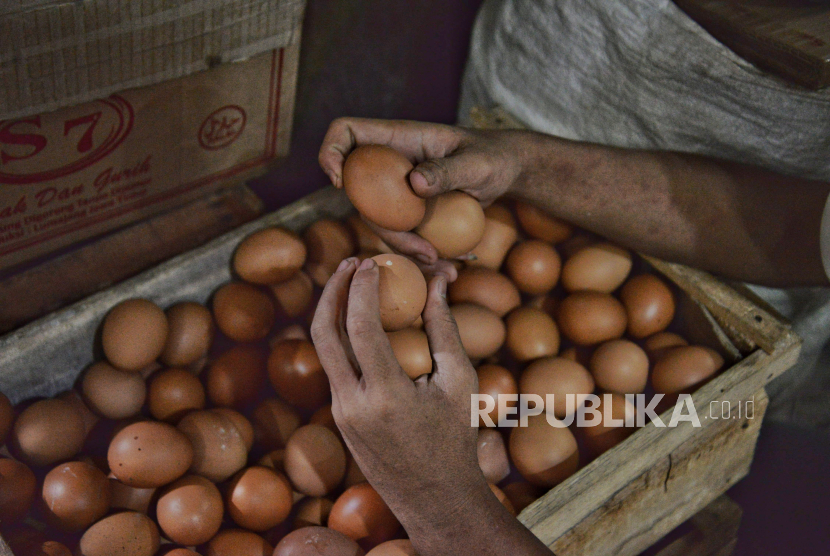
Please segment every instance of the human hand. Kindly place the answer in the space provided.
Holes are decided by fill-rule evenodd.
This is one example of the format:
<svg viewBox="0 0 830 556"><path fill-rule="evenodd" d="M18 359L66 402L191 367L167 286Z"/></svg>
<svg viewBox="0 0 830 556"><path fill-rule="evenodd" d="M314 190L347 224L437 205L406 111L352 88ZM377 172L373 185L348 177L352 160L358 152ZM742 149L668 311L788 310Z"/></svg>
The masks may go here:
<svg viewBox="0 0 830 556"><path fill-rule="evenodd" d="M405 374L397 362L380 321L378 291L379 273L376 263L369 258L359 265L356 257L344 261L326 285L317 308L310 331L321 362L329 378L332 392L332 413L345 441L362 471L407 529L418 530L419 520L445 517L450 524L452 516L468 507L472 497L493 497L478 465L476 453L477 429L470 424L470 395L478 390L477 376L461 345L457 329L445 299L446 279L440 275L430 281L423 317L434 363L433 372L414 381Z"/></svg>
<svg viewBox="0 0 830 556"><path fill-rule="evenodd" d="M466 192L486 206L516 186L521 177L528 150L528 133L519 131L478 131L445 125L408 121L377 120L354 118L340 118L332 122L322 144L319 155L320 165L337 188L343 187L342 176L344 162L349 153L358 146L370 144L382 144L392 147L408 158L415 167L409 175L410 186L417 195L426 198L453 190ZM393 232L368 223L392 248L419 261L423 270L429 274L442 274L452 282L458 274L451 262L439 260L436 248L413 232Z"/></svg>

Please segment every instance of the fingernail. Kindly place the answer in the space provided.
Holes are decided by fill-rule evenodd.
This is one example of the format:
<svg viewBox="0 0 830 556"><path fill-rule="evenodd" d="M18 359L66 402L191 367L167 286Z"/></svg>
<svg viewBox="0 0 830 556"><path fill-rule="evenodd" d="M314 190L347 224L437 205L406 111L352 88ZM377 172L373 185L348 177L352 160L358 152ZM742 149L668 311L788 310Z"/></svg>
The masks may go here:
<svg viewBox="0 0 830 556"><path fill-rule="evenodd" d="M435 180L434 181L434 176L432 172L426 169L420 168L419 167L418 171L424 178L426 181L428 185L433 185Z"/></svg>
<svg viewBox="0 0 830 556"><path fill-rule="evenodd" d="M417 254L416 257L419 261L425 264L431 264L434 262L427 255L421 254Z"/></svg>
<svg viewBox="0 0 830 556"><path fill-rule="evenodd" d="M376 265L375 261L373 259L369 258L363 261L360 265L358 269L359 270L369 270L375 267Z"/></svg>
<svg viewBox="0 0 830 556"><path fill-rule="evenodd" d="M446 298L447 282L447 278L440 274L437 278L437 283L438 293L442 296L440 297Z"/></svg>
<svg viewBox="0 0 830 556"><path fill-rule="evenodd" d="M343 270L347 268L351 261L348 258L341 261L337 268L337 272L343 271Z"/></svg>
<svg viewBox="0 0 830 556"><path fill-rule="evenodd" d="M457 260L464 261L474 261L478 259L476 255L472 253L468 253L468 254L457 257Z"/></svg>

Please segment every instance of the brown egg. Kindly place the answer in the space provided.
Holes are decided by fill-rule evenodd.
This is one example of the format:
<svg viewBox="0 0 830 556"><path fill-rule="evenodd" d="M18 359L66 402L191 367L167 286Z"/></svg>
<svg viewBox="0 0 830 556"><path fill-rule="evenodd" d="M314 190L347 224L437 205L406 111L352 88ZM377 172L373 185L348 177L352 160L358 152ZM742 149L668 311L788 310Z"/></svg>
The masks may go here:
<svg viewBox="0 0 830 556"><path fill-rule="evenodd" d="M154 496L156 492L157 488L137 488L126 485L117 480L112 473L108 479L112 492L110 507L114 509L134 511L147 514Z"/></svg>
<svg viewBox="0 0 830 556"><path fill-rule="evenodd" d="M502 490L515 509L517 513L521 512L528 506L540 497L542 493L539 488L527 482L521 481L506 485Z"/></svg>
<svg viewBox="0 0 830 556"><path fill-rule="evenodd" d="M36 478L31 469L21 462L8 458L0 458L0 520L3 524L15 522L25 517L31 507L36 495L37 483Z"/></svg>
<svg viewBox="0 0 830 556"><path fill-rule="evenodd" d="M101 335L103 350L110 363L119 368L134 371L138 371L154 362L161 354L165 346L168 333L168 324L166 315L156 304L144 299L129 299L118 304L108 313L103 322Z"/></svg>
<svg viewBox="0 0 830 556"><path fill-rule="evenodd" d="M357 248L360 252L369 253L369 257L373 256L377 254L386 253L392 253L393 251L364 221L359 214L353 214L347 218L347 222L353 233L356 240ZM362 260L367 257L360 257Z"/></svg>
<svg viewBox="0 0 830 556"><path fill-rule="evenodd" d="M324 496L338 486L345 476L346 466L346 455L340 440L331 430L321 425L311 424L299 428L292 434L286 446L285 459L285 470L295 489L304 494L311 496Z"/></svg>
<svg viewBox="0 0 830 556"><path fill-rule="evenodd" d="M340 438L342 438L333 416L331 404L327 404L314 413L309 420L309 424L316 424L324 426L330 430Z"/></svg>
<svg viewBox="0 0 830 556"><path fill-rule="evenodd" d="M515 359L519 361L527 361L557 354L560 346L559 332L555 322L548 314L541 310L531 307L521 307L510 313L506 320L506 341L508 348Z"/></svg>
<svg viewBox="0 0 830 556"><path fill-rule="evenodd" d="M158 487L171 482L182 476L191 466L193 459L193 448L187 437L173 426L159 422L145 421L128 425L115 435L110 444L107 457L110 469L117 479L127 485L142 488Z"/></svg>
<svg viewBox="0 0 830 556"><path fill-rule="evenodd" d="M270 398L263 401L257 406L252 415L252 423L255 435L255 444L267 451L284 448L289 438L300 425L301 419L296 410L281 400L274 398Z"/></svg>
<svg viewBox="0 0 830 556"><path fill-rule="evenodd" d="M511 502L504 492L495 485L496 484L489 484L490 489L493 493L512 516L516 516L517 512L513 506Z"/></svg>
<svg viewBox="0 0 830 556"><path fill-rule="evenodd" d="M425 279L419 268L409 259L400 255L390 254L382 254L372 258L379 267L379 291L381 320L384 330L389 331L399 330L410 326L421 314L425 306L427 294L427 288Z"/></svg>
<svg viewBox="0 0 830 556"><path fill-rule="evenodd" d="M87 369L81 381L81 389L88 407L101 416L111 419L124 419L139 414L147 396L147 390L145 382L140 373L118 369L105 362L97 362Z"/></svg>
<svg viewBox="0 0 830 556"><path fill-rule="evenodd" d="M226 505L228 515L241 527L260 532L265 531L283 522L289 515L293 502L291 485L288 480L280 473L268 468L260 466L253 466L240 471L230 483L226 492Z"/></svg>
<svg viewBox="0 0 830 556"><path fill-rule="evenodd" d="M193 447L193 461L188 471L204 477L213 482L222 482L244 467L247 461L247 449L244 439L231 419L217 411L204 410L190 412L180 420L177 427L188 439Z"/></svg>
<svg viewBox="0 0 830 556"><path fill-rule="evenodd" d="M397 539L382 543L371 550L366 556L418 556L410 540L406 539Z"/></svg>
<svg viewBox="0 0 830 556"><path fill-rule="evenodd" d="M257 461L257 465L263 466L284 473L284 465L285 449L277 449L269 452L263 456Z"/></svg>
<svg viewBox="0 0 830 556"><path fill-rule="evenodd" d="M205 556L272 556L274 549L263 537L252 532L239 529L227 529L219 532L208 542L204 552Z"/></svg>
<svg viewBox="0 0 830 556"><path fill-rule="evenodd" d="M311 278L304 271L299 271L292 277L287 280L271 286L270 288L276 300L277 309L285 316L289 318L294 318L300 316L309 309L313 300L314 289L314 285Z"/></svg>
<svg viewBox="0 0 830 556"><path fill-rule="evenodd" d="M596 457L620 443L637 430L633 427L619 426L611 426L606 418L606 411L608 411L606 404L607 399L610 399L610 417L614 420L630 421L635 418L636 411L634 405L628 402L622 394L616 394L601 395L599 405L595 408L602 416L602 422L598 425L581 427L577 429L582 438L583 443L592 456Z"/></svg>
<svg viewBox="0 0 830 556"><path fill-rule="evenodd" d="M12 429L14 421L14 411L11 403L6 395L0 392L0 447L4 444L9 433Z"/></svg>
<svg viewBox="0 0 830 556"><path fill-rule="evenodd" d="M724 363L723 358L716 352L709 348L701 346L682 346L669 349L654 365L651 381L655 392L665 394L691 393L706 382L720 370Z"/></svg>
<svg viewBox="0 0 830 556"><path fill-rule="evenodd" d="M308 262L310 267L312 263L324 269L327 274L324 281L316 281L318 286L323 286L342 260L352 255L356 248L351 232L347 226L340 221L329 219L324 219L313 222L303 233L303 239L308 249Z"/></svg>
<svg viewBox="0 0 830 556"><path fill-rule="evenodd" d="M208 396L211 402L217 406L241 408L255 400L261 391L265 378L266 355L261 349L255 346L248 346L240 345L231 348L216 359L209 367L206 383Z"/></svg>
<svg viewBox="0 0 830 556"><path fill-rule="evenodd" d="M43 512L49 523L57 528L68 531L79 531L88 527L103 517L109 511L111 499L111 486L106 476L94 466L83 462L75 461L58 465L49 472L44 479L42 490Z"/></svg>
<svg viewBox="0 0 830 556"><path fill-rule="evenodd" d="M272 301L265 293L253 286L238 282L232 282L221 287L214 295L212 304L214 316L218 327L228 338L238 342L251 342L259 340L266 336L275 322L275 310Z"/></svg>
<svg viewBox="0 0 830 556"><path fill-rule="evenodd" d="M528 427L519 427L512 429L509 442L509 453L514 464L524 478L534 485L550 488L558 484L576 472L579 461L579 455L575 438L567 427L554 427L548 423L544 414L528 417Z"/></svg>
<svg viewBox="0 0 830 556"><path fill-rule="evenodd" d="M193 546L207 542L217 533L221 525L223 516L223 503L221 494L214 484L201 476L188 475L179 479L164 489L161 493L156 506L157 520L166 537L179 544Z"/></svg>
<svg viewBox="0 0 830 556"><path fill-rule="evenodd" d="M413 165L408 159L394 149L383 145L364 145L353 150L344 163L342 180L345 191L350 201L365 218L382 228L395 231L408 231L418 225L424 217L426 206L425 200L416 195L409 184L408 177Z"/></svg>
<svg viewBox="0 0 830 556"><path fill-rule="evenodd" d="M58 399L46 399L35 402L20 413L15 422L10 439L20 459L33 466L47 466L74 457L82 448L86 434L82 414L69 402Z"/></svg>
<svg viewBox="0 0 830 556"><path fill-rule="evenodd" d="M328 522L330 528L340 532L364 546L371 547L394 538L400 529L400 525L397 519L380 496L369 483L362 483L351 487L338 497L331 511Z"/></svg>
<svg viewBox="0 0 830 556"><path fill-rule="evenodd" d="M72 552L63 544L59 542L55 541L47 541L42 544L41 549L44 556L72 556Z"/></svg>
<svg viewBox="0 0 830 556"><path fill-rule="evenodd" d="M102 519L87 530L81 538L77 552L79 556L153 556L159 548L160 542L159 532L155 523L145 515L137 512L121 512Z"/></svg>
<svg viewBox="0 0 830 556"><path fill-rule="evenodd" d="M275 547L273 556L365 556L364 550L353 540L339 532L325 527L312 527L301 528L285 536Z"/></svg>
<svg viewBox="0 0 830 556"><path fill-rule="evenodd" d="M346 476L344 482L344 488L347 489L357 484L367 482L366 478L353 456L349 453L347 453L347 467Z"/></svg>
<svg viewBox="0 0 830 556"><path fill-rule="evenodd" d="M84 432L86 438L89 434L100 420L99 416L92 411L83 400L81 396L75 389L64 392L58 395L57 398L68 402L82 415L82 419L84 423Z"/></svg>
<svg viewBox="0 0 830 556"><path fill-rule="evenodd" d="M527 202L523 201L517 200L515 204L516 215L522 227L527 234L532 237L550 243L558 243L569 238L573 232L573 227L569 224L547 213L541 209Z"/></svg>
<svg viewBox="0 0 830 556"><path fill-rule="evenodd" d="M295 274L305 263L307 254L305 243L293 232L283 228L267 228L251 234L238 245L233 257L233 267L236 273L244 280L251 283L263 285L273 284L286 280Z"/></svg>
<svg viewBox="0 0 830 556"><path fill-rule="evenodd" d="M647 338L644 343L644 348L652 364L671 348L673 347L689 345L687 341L679 335L671 332L659 332Z"/></svg>
<svg viewBox="0 0 830 556"><path fill-rule="evenodd" d="M246 447L246 451L250 451L254 442L254 430L250 421L242 414L230 408L215 408L210 410L229 418L240 434Z"/></svg>
<svg viewBox="0 0 830 556"><path fill-rule="evenodd" d="M163 351L160 356L160 360L165 364L171 367L186 367L206 356L213 340L214 326L212 315L206 307L198 303L190 302L183 302L171 306L166 312L169 329L167 340Z"/></svg>
<svg viewBox="0 0 830 556"><path fill-rule="evenodd" d="M182 548L175 548L159 556L200 556L199 554L191 550Z"/></svg>
<svg viewBox="0 0 830 556"><path fill-rule="evenodd" d="M451 306L450 310L457 325L462 344L469 358L474 359L481 359L494 355L504 343L506 335L506 327L501 318L489 309L473 304L465 303Z"/></svg>
<svg viewBox="0 0 830 556"><path fill-rule="evenodd" d="M647 355L639 346L628 340L612 340L602 344L594 351L590 363L590 370L598 388L607 392L612 392L622 394L635 394L643 392L648 380L649 361Z"/></svg>
<svg viewBox="0 0 830 556"><path fill-rule="evenodd" d="M632 266L631 254L626 250L609 243L598 243L586 247L578 251L566 260L562 268L561 279L564 288L570 292L588 290L610 293L618 288L624 282L631 270Z"/></svg>
<svg viewBox="0 0 830 556"><path fill-rule="evenodd" d="M304 340L284 340L273 345L267 363L268 375L271 383L280 397L292 405L305 409L316 409L328 402L331 390L327 376L318 358L315 348L311 342Z"/></svg>
<svg viewBox="0 0 830 556"><path fill-rule="evenodd" d="M290 339L297 339L310 341L311 339L309 334L304 326L300 324L293 324L279 330L269 341L269 346L272 348L277 343L283 340Z"/></svg>
<svg viewBox="0 0 830 556"><path fill-rule="evenodd" d="M293 526L294 529L312 526L325 526L334 503L330 500L322 497L308 497L298 503Z"/></svg>
<svg viewBox="0 0 830 556"><path fill-rule="evenodd" d="M387 333L393 351L398 362L406 374L413 380L422 375L431 373L433 363L429 347L428 338L425 331L410 327L401 330Z"/></svg>
<svg viewBox="0 0 830 556"><path fill-rule="evenodd" d="M619 301L609 294L586 291L573 293L561 301L557 314L557 323L561 332L574 343L581 346L596 344L621 337L626 330L627 320L625 309Z"/></svg>
<svg viewBox="0 0 830 556"><path fill-rule="evenodd" d="M428 199L426 203L426 211L423 219L415 231L419 235L431 243L436 249L441 258L454 258L469 253L478 245L483 235L485 226L485 218L483 210L479 202L468 194L458 191L451 191Z"/></svg>
<svg viewBox="0 0 830 556"><path fill-rule="evenodd" d="M499 410L498 399L500 395L509 395L518 394L518 387L515 379L510 371L504 367L492 364L485 364L480 366L477 370L479 389L479 394L492 396L496 402L494 409L489 412L490 418L497 427L501 417L510 417L507 415L500 415ZM508 402L507 407L516 407L518 402ZM480 428L486 426L482 418L479 423Z"/></svg>
<svg viewBox="0 0 830 556"><path fill-rule="evenodd" d="M467 268L459 272L457 280L448 286L448 301L453 304L464 303L474 303L490 309L501 318L522 303L519 292L515 285L504 275L486 268Z"/></svg>
<svg viewBox="0 0 830 556"><path fill-rule="evenodd" d="M644 274L632 278L624 285L620 293L620 298L626 309L628 317L628 333L633 337L639 339L661 332L671 323L675 313L675 302L670 288L659 278L651 274Z"/></svg>
<svg viewBox="0 0 830 556"><path fill-rule="evenodd" d="M577 229L572 237L557 245L558 250L566 260L573 256L579 251L587 247L601 242L602 241L599 237L582 230Z"/></svg>
<svg viewBox="0 0 830 556"><path fill-rule="evenodd" d="M149 411L155 419L175 424L189 411L202 409L205 405L205 391L200 380L189 371L182 369L168 369L156 373L152 376L147 397Z"/></svg>
<svg viewBox="0 0 830 556"><path fill-rule="evenodd" d="M584 402L588 395L594 391L594 381L589 372L581 364L559 357L547 357L537 360L530 364L523 372L520 378L519 387L520 394L537 394L547 401L547 394L554 394L553 405L553 413L557 418L562 419L576 411ZM547 410L552 410L548 403Z"/></svg>
<svg viewBox="0 0 830 556"><path fill-rule="evenodd" d="M555 315L561 298L551 294L544 294L534 297L525 305L539 309L551 315Z"/></svg>
<svg viewBox="0 0 830 556"><path fill-rule="evenodd" d="M505 269L508 275L513 281L520 291L533 295L539 295L547 293L555 287L559 279L561 264L561 258L552 246L539 240L528 240L520 242L513 247L507 257L505 264Z"/></svg>
<svg viewBox="0 0 830 556"><path fill-rule="evenodd" d="M478 435L477 454L479 465L487 481L491 483L498 483L509 475L510 469L509 461L506 447L501 433L494 429L480 429Z"/></svg>
<svg viewBox="0 0 830 556"><path fill-rule="evenodd" d="M493 204L484 210L485 220L484 231L481 239L471 252L476 258L467 262L467 267L482 267L498 271L511 248L518 238L518 233L515 220L509 210L500 204Z"/></svg>

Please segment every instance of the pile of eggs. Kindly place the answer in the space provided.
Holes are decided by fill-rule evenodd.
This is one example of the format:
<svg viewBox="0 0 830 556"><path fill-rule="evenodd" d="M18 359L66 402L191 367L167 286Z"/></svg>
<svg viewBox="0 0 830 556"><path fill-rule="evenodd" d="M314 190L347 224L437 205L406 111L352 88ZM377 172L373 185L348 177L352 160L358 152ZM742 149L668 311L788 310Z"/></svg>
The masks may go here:
<svg viewBox="0 0 830 556"><path fill-rule="evenodd" d="M233 255L234 280L218 289L207 306L185 300L164 310L147 299L129 299L110 309L100 328L100 360L84 371L74 388L51 399L30 400L15 407L0 393L0 530L16 556L155 556L299 556L307 554L402 556L415 554L398 521L358 468L332 418L329 384L307 333L319 292L344 257L375 258L380 270L381 319L401 368L413 379L432 371L432 359L420 316L426 299L426 278L416 264L392 251L356 214L343 222L323 218L298 235L283 228L265 228L242 241ZM635 410L623 395L646 392L673 395L694 390L720 370L724 360L710 348L689 345L681 336L666 330L675 318L675 294L661 278L649 273L632 274L632 254L554 218L525 202L498 202L485 209L466 193L454 192L423 201L408 186L409 161L386 146L358 148L347 160L343 178L347 194L366 219L388 229L420 233L448 259L472 252L447 292L465 351L476 366L481 394L574 394L579 400L592 393L611 393L614 419ZM478 453L480 466L495 495L514 516L550 488L634 432L623 427L555 428L541 416L530 417L526 428L480 427ZM552 410L561 419L574 409L563 403ZM501 417L497 407L489 415L495 425Z"/></svg>

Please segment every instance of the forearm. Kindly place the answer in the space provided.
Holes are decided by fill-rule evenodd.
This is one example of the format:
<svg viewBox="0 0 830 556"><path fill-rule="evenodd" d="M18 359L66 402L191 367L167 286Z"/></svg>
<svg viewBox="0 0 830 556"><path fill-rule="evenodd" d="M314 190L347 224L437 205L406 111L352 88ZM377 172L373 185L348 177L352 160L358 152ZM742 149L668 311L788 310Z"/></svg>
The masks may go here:
<svg viewBox="0 0 830 556"><path fill-rule="evenodd" d="M422 556L442 556L460 554L474 554L482 556L511 556L518 554L525 556L551 556L552 552L514 517L504 507L493 494L483 479L455 498L444 493L433 493L433 501L429 509L412 512L405 511L400 517L418 554Z"/></svg>
<svg viewBox="0 0 830 556"><path fill-rule="evenodd" d="M692 155L619 149L569 141L529 132L522 176L511 193L534 202L557 216L641 252L698 267L732 278L770 285L827 284L820 256L820 222L830 184L783 176L761 169Z"/></svg>

